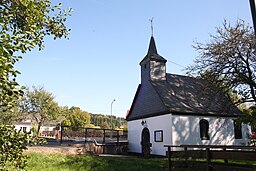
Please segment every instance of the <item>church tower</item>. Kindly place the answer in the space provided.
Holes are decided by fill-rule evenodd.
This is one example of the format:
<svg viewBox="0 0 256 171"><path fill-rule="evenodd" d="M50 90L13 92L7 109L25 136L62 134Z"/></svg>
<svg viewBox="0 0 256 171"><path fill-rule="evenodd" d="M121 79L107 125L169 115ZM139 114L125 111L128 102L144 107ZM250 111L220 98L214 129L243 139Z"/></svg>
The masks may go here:
<svg viewBox="0 0 256 171"><path fill-rule="evenodd" d="M147 55L144 57L140 63L141 69L141 83L151 81L165 81L166 79L166 64L167 60L165 59L157 53L157 51L155 41L153 36L151 36L150 42Z"/></svg>

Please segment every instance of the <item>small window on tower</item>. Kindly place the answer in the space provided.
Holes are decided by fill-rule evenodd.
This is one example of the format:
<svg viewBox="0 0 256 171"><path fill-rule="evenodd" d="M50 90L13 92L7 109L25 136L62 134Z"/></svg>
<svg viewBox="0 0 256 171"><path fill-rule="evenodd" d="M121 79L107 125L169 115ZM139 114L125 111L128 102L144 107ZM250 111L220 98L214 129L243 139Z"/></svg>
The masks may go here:
<svg viewBox="0 0 256 171"><path fill-rule="evenodd" d="M145 70L147 67L145 63L144 66Z"/></svg>

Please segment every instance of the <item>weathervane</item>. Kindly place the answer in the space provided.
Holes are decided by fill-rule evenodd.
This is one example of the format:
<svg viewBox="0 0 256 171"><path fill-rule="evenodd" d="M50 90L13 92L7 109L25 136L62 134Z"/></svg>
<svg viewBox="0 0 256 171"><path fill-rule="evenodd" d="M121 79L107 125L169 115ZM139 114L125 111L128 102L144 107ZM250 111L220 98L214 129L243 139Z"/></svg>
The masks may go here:
<svg viewBox="0 0 256 171"><path fill-rule="evenodd" d="M153 36L153 16L151 20L150 18L149 20L151 23L151 36Z"/></svg>

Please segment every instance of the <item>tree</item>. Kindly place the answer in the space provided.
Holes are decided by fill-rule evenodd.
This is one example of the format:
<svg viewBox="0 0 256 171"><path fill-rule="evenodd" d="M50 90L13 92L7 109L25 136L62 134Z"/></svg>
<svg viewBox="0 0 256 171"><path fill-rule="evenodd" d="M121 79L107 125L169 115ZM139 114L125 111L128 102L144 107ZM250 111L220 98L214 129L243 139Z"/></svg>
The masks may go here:
<svg viewBox="0 0 256 171"><path fill-rule="evenodd" d="M45 36L52 35L54 39L58 38L67 37L69 31L65 25L67 15L70 15L71 10L66 11L61 9L61 4L53 6L49 0L1 0L0 3L0 50L0 112L5 111L11 109L16 100L23 94L22 87L21 89L16 81L17 75L21 73L14 68L14 64L22 58L16 54L25 53L33 49L38 46L40 51L44 46L44 40Z"/></svg>
<svg viewBox="0 0 256 171"><path fill-rule="evenodd" d="M11 111L4 111L0 112L0 124L11 124L13 120L14 121L17 117L17 115L16 108Z"/></svg>
<svg viewBox="0 0 256 171"><path fill-rule="evenodd" d="M246 115L240 118L242 122L247 123L255 127L256 123L256 111L254 106L256 105L256 57L256 43L254 35L253 28L240 19L233 26L226 21L224 21L223 26L216 28L216 35L210 35L211 41L205 44L196 42L193 46L199 53L199 57L195 59L195 64L188 67L187 70L189 74L193 74L207 80L209 84L205 86L217 86L222 91L229 95L235 105L237 105Z"/></svg>
<svg viewBox="0 0 256 171"><path fill-rule="evenodd" d="M22 114L26 115L36 122L37 126L37 131L36 129L37 134L39 132L42 125L47 122L56 120L60 114L60 109L57 102L54 101L54 97L52 93L47 92L43 87L37 87L33 86L31 92L28 87L25 92L24 98L22 99L20 103L20 107L24 113Z"/></svg>
<svg viewBox="0 0 256 171"><path fill-rule="evenodd" d="M243 109L243 111L248 115L244 115L241 119L241 122L248 123L250 124L252 132L254 132L255 134L256 130L256 105L252 106L248 108Z"/></svg>
<svg viewBox="0 0 256 171"><path fill-rule="evenodd" d="M64 119L61 124L63 126L67 126L68 127L72 126L71 121L68 119Z"/></svg>
<svg viewBox="0 0 256 171"><path fill-rule="evenodd" d="M12 110L8 110L0 112L0 124L8 125L12 125L14 121L15 122L21 122L27 119L27 116L23 113L25 113L24 109L20 106L22 98L21 96L20 98L16 100L11 109Z"/></svg>
<svg viewBox="0 0 256 171"><path fill-rule="evenodd" d="M109 129L109 125L108 122L103 122L101 126L102 129Z"/></svg>
<svg viewBox="0 0 256 171"><path fill-rule="evenodd" d="M88 124L90 124L90 117L89 113L81 110L80 108L76 107L72 107L68 110L70 110L70 115L66 118L71 121L71 126L78 127L87 127Z"/></svg>
<svg viewBox="0 0 256 171"><path fill-rule="evenodd" d="M196 75L208 80L211 85L217 86L226 92L232 91L238 95L238 100L234 102L235 104L248 103L246 102L256 103L256 74L256 43L253 30L248 24L246 25L244 21L238 20L234 26L232 26L224 20L223 27L216 28L216 35L210 35L211 41L205 44L196 42L193 46L199 53L199 57L195 59L195 64L188 67L187 69L188 73Z"/></svg>
<svg viewBox="0 0 256 171"><path fill-rule="evenodd" d="M55 6L51 5L50 0L1 0L0 3L0 111L1 117L3 113L8 115L11 111L19 98L23 95L23 87L20 87L16 80L17 75L21 73L14 68L15 63L22 58L16 54L26 53L38 46L40 51L43 48L44 44L43 44L45 36L52 35L55 39L65 37L68 35L69 31L65 25L66 17L70 14L71 10L67 11L61 9L61 3ZM12 167L19 169L23 169L27 164L25 157L22 153L27 141L29 140L29 136L22 136L12 128L9 129L8 126L0 124L1 134L1 141L0 156L1 158L0 169L5 171L5 163L12 162ZM9 153L6 153L7 149Z"/></svg>

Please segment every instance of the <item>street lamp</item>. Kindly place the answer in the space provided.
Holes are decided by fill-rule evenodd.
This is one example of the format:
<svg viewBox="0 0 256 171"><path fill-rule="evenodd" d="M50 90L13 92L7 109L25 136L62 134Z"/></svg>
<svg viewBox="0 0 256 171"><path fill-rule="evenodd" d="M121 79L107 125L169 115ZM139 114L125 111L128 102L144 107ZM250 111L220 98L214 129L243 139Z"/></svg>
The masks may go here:
<svg viewBox="0 0 256 171"><path fill-rule="evenodd" d="M254 27L255 37L256 35L256 0L250 0L250 4L252 17Z"/></svg>
<svg viewBox="0 0 256 171"><path fill-rule="evenodd" d="M113 101L111 103L111 119L110 117L111 121L111 129L113 129L112 124L112 106L115 100L114 98Z"/></svg>

